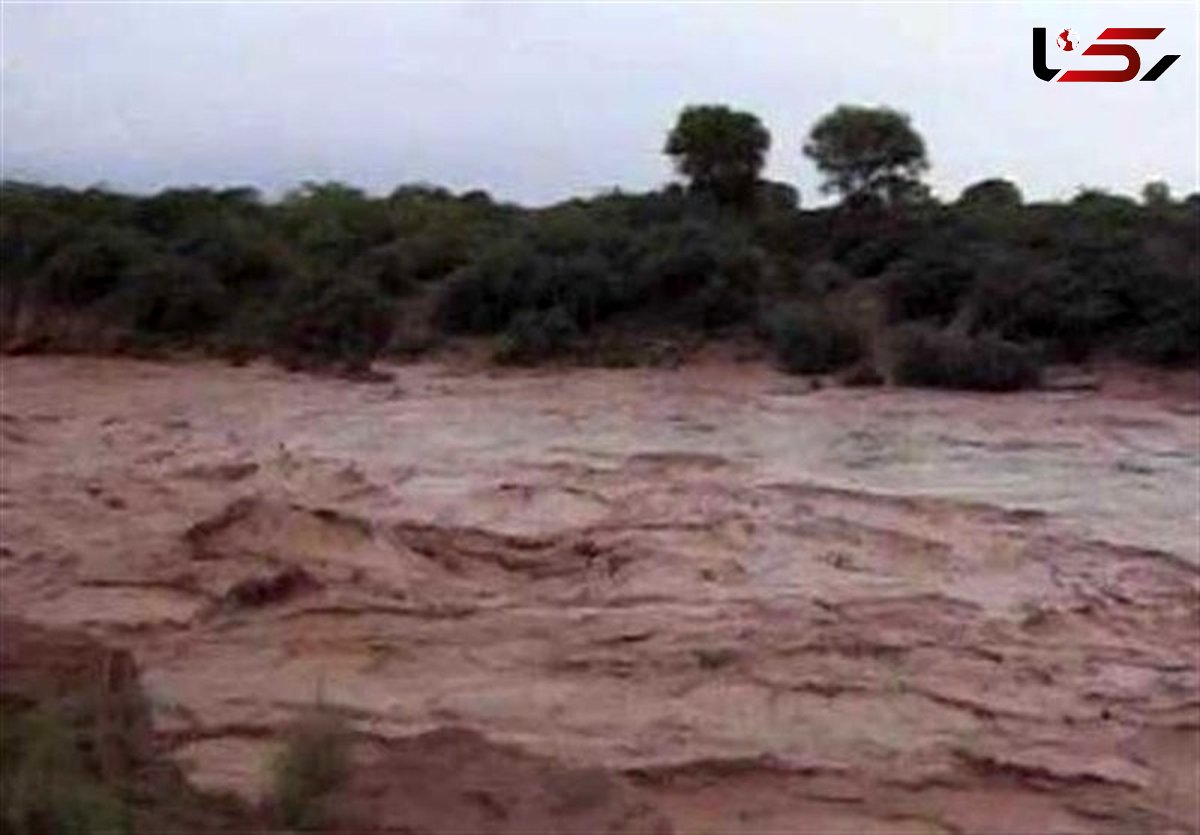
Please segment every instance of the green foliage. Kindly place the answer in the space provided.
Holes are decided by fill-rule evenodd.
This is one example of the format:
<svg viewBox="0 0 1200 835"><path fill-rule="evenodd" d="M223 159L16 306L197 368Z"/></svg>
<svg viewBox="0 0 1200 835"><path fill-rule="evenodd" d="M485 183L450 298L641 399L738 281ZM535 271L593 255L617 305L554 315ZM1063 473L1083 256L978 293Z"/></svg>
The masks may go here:
<svg viewBox="0 0 1200 835"><path fill-rule="evenodd" d="M1144 323L1133 329L1127 339L1127 353L1137 359L1160 365L1197 365L1200 361L1200 279L1180 276L1164 278L1154 305L1143 315Z"/></svg>
<svg viewBox="0 0 1200 835"><path fill-rule="evenodd" d="M834 244L834 252L837 262L844 266L853 276L867 278L879 275L887 268L902 257L912 248L914 243L910 236L899 230L884 228L869 228L864 232L851 233L840 237Z"/></svg>
<svg viewBox="0 0 1200 835"><path fill-rule="evenodd" d="M70 307L83 307L104 298L120 285L123 274L133 265L153 252L149 243L131 229L105 225L86 228L76 239L67 243L50 257L42 270L39 281L42 296L48 303Z"/></svg>
<svg viewBox="0 0 1200 835"><path fill-rule="evenodd" d="M289 364L340 362L351 368L364 368L386 345L391 334L393 315L388 299L370 281L350 276L339 277L324 276L295 283L280 300L275 315L273 345L282 359Z"/></svg>
<svg viewBox="0 0 1200 835"><path fill-rule="evenodd" d="M435 319L440 327L451 333L491 333L503 328L518 310L525 306L536 307L541 299L536 298L546 285L543 275L546 265L527 241L516 240L502 242L482 252L476 260L453 273L442 288L437 301Z"/></svg>
<svg viewBox="0 0 1200 835"><path fill-rule="evenodd" d="M1079 190L1070 204L1080 211L1082 217L1092 220L1107 220L1126 221L1136 217L1138 206L1132 198L1120 195L1115 195L1100 189L1083 188Z"/></svg>
<svg viewBox="0 0 1200 835"><path fill-rule="evenodd" d="M1169 206L1172 201L1169 187L1167 183L1163 181L1152 181L1146 183L1143 188L1141 193L1144 205L1151 208L1161 208Z"/></svg>
<svg viewBox="0 0 1200 835"><path fill-rule="evenodd" d="M924 197L918 178L928 167L925 145L921 137L912 127L908 116L889 108L842 105L819 120L811 130L803 149L805 154L813 160L825 178L822 191L837 193L851 203L876 200L893 204L917 202Z"/></svg>
<svg viewBox="0 0 1200 835"><path fill-rule="evenodd" d="M803 288L808 294L819 297L841 289L850 284L854 280L854 275L842 265L832 261L820 261L808 268L804 275Z"/></svg>
<svg viewBox="0 0 1200 835"><path fill-rule="evenodd" d="M761 211L780 213L786 215L794 212L800 207L800 195L798 189L786 183L766 180L760 180L757 185L755 203Z"/></svg>
<svg viewBox="0 0 1200 835"><path fill-rule="evenodd" d="M772 346L782 368L792 374L815 374L832 372L853 364L861 358L863 351L861 339L851 326L839 320L828 311L821 308L807 307L790 310L776 315L768 324Z"/></svg>
<svg viewBox="0 0 1200 835"><path fill-rule="evenodd" d="M604 198L594 205L569 204L538 214L519 237L503 240L481 251L477 257L450 277L439 293L435 317L439 326L448 332L487 333L502 331L519 315L560 309L582 333L622 312L653 308L661 318L704 329L716 329L746 319L752 310L765 263L746 231L729 224L718 225L702 210L681 220L648 225L629 223L630 208L622 199ZM522 330L539 319L533 316L522 321ZM508 343L519 340L510 332Z"/></svg>
<svg viewBox="0 0 1200 835"><path fill-rule="evenodd" d="M883 313L891 323L921 322L967 334L988 333L1059 359L1111 352L1158 364L1195 363L1200 320L1200 197L1173 202L1163 183L1148 183L1143 202L1086 189L1067 204L1023 204L1016 184L995 177L973 184L951 206L934 205L918 179L928 166L923 142L904 115L884 108L841 107L815 124L805 148L833 189L859 210L801 210L793 187L760 179L770 137L755 117L717 105L685 108L665 149L691 183L638 194L618 190L533 210L498 202L484 192L455 193L425 184L403 185L381 198L340 183L307 183L278 201L266 201L251 189L173 189L145 197L6 182L0 186L0 324L7 349L32 350L152 346L210 350L241 361L266 352L293 366L364 365L380 351L429 346L444 334L493 335L503 361L539 361L564 354L583 361L615 344L627 353L690 333L698 340L752 329L766 311L806 306L817 310L852 299L864 333ZM841 356L827 323L806 321L789 328L780 353L800 357ZM827 367L833 361L800 359L799 367Z"/></svg>
<svg viewBox="0 0 1200 835"><path fill-rule="evenodd" d="M971 337L915 324L898 329L891 341L894 379L899 384L937 388L966 389L988 391L1009 391L1036 386L1040 379L1040 369L1035 355L1031 350L990 335Z"/></svg>
<svg viewBox="0 0 1200 835"><path fill-rule="evenodd" d="M195 219L167 241L172 252L182 258L198 262L207 267L230 292L240 295L262 294L282 285L301 272L301 258L282 237L263 222L230 215L221 215Z"/></svg>
<svg viewBox="0 0 1200 835"><path fill-rule="evenodd" d="M527 310L515 316L503 333L496 354L496 359L503 364L527 365L564 355L575 345L581 333L578 324L568 311L559 305L545 311Z"/></svg>
<svg viewBox="0 0 1200 835"><path fill-rule="evenodd" d="M80 742L69 726L56 715L43 709L33 709L19 713L6 710L0 718L0 830L6 835L123 835L132 831L131 816L119 797L96 778L88 767Z"/></svg>
<svg viewBox="0 0 1200 835"><path fill-rule="evenodd" d="M125 322L135 332L154 335L175 336L195 336L211 330L224 316L227 304L227 292L211 271L200 262L167 255L153 257L130 267L119 288L111 297L114 318Z"/></svg>
<svg viewBox="0 0 1200 835"><path fill-rule="evenodd" d="M634 284L627 294L626 305L632 306L648 303L662 304L677 303L678 317L691 326L707 329L720 328L746 319L752 313L759 283L765 268L763 256L745 236L732 229L707 223L692 222L664 228L642 240L635 269Z"/></svg>
<svg viewBox="0 0 1200 835"><path fill-rule="evenodd" d="M980 181L965 188L958 199L958 205L965 207L994 210L1014 209L1022 205L1023 199L1019 188L1009 180L1000 178L993 178Z"/></svg>
<svg viewBox="0 0 1200 835"><path fill-rule="evenodd" d="M300 250L309 257L329 266L343 266L357 253L385 240L388 233L387 209L377 201L370 201L361 190L338 183L317 183L309 182L285 196L281 209L285 228Z"/></svg>
<svg viewBox="0 0 1200 835"><path fill-rule="evenodd" d="M978 250L965 248L961 243L956 246L942 239L924 242L909 255L892 263L884 274L888 319L894 322L917 319L932 319L942 322L950 321L959 308L961 300L971 285L982 256Z"/></svg>
<svg viewBox="0 0 1200 835"><path fill-rule="evenodd" d="M750 202L770 145L770 133L753 114L735 110L723 105L693 105L684 108L667 138L664 152L673 159L678 171L688 178L694 191L712 196L720 202L736 204Z"/></svg>
<svg viewBox="0 0 1200 835"><path fill-rule="evenodd" d="M337 715L321 705L317 705L288 729L282 749L273 764L273 780L272 799L283 823L288 827L300 829L318 829L322 824L324 798L345 780L350 766L350 732L346 725Z"/></svg>

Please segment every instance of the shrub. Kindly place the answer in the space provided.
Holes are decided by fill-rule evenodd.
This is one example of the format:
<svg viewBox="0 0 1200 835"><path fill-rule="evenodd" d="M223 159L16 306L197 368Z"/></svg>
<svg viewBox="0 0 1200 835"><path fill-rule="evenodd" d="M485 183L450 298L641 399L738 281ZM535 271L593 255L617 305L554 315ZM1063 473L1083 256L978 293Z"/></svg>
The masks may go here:
<svg viewBox="0 0 1200 835"><path fill-rule="evenodd" d="M273 344L279 357L286 361L341 361L352 367L367 366L386 345L391 334L393 313L388 300L373 283L353 276L337 278L327 276L316 279L302 280L286 290L277 307L273 332Z"/></svg>
<svg viewBox="0 0 1200 835"><path fill-rule="evenodd" d="M1128 346L1135 356L1155 362L1182 360L1194 351L1185 343L1197 332L1194 312L1200 299L1200 286L1184 255L1182 264L1152 257L1145 247L1127 241L1099 239L1085 233L1069 241L1059 259L1032 258L1027 253L993 263L981 270L971 296L976 324L1013 341L1041 341L1069 359L1082 359L1095 349Z"/></svg>
<svg viewBox="0 0 1200 835"><path fill-rule="evenodd" d="M885 291L889 321L893 322L930 318L945 322L956 313L961 298L973 280L973 267L968 258L960 255L926 254L913 258L906 258L892 265L886 273Z"/></svg>
<svg viewBox="0 0 1200 835"><path fill-rule="evenodd" d="M403 244L391 243L372 248L353 260L349 266L349 272L377 286L384 292L392 296L404 296L415 290L418 282L413 261L409 251Z"/></svg>
<svg viewBox="0 0 1200 835"><path fill-rule="evenodd" d="M322 823L322 800L345 780L350 766L350 733L344 722L335 714L319 704L288 728L282 749L273 764L273 784L272 799L283 823L289 827L304 829L319 828Z"/></svg>
<svg viewBox="0 0 1200 835"><path fill-rule="evenodd" d="M853 275L844 267L836 262L830 261L820 261L808 268L804 275L803 284L804 291L814 295L822 296L843 288L853 281Z"/></svg>
<svg viewBox="0 0 1200 835"><path fill-rule="evenodd" d="M299 257L286 243L260 224L250 224L232 219L220 218L192 227L187 235L175 241L171 249L174 254L208 267L231 293L261 295L282 284L300 272Z"/></svg>
<svg viewBox="0 0 1200 835"><path fill-rule="evenodd" d="M399 247L406 276L411 280L422 283L443 278L468 261L470 242L464 229L456 227L438 226L424 229L414 235L401 239Z"/></svg>
<svg viewBox="0 0 1200 835"><path fill-rule="evenodd" d="M1200 358L1200 278L1194 272L1190 275L1182 275L1163 280L1157 286L1157 304L1145 313L1145 323L1134 331L1129 338L1128 352L1136 359L1164 365L1195 364Z"/></svg>
<svg viewBox="0 0 1200 835"><path fill-rule="evenodd" d="M531 364L564 354L572 348L580 334L578 324L563 307L555 307L547 311L525 311L515 317L502 336L496 355L497 360L506 364Z"/></svg>
<svg viewBox="0 0 1200 835"><path fill-rule="evenodd" d="M132 268L113 297L110 305L117 311L116 317L123 320L136 332L157 335L191 336L211 330L226 313L226 292L213 274L200 263L173 256L158 256Z"/></svg>
<svg viewBox="0 0 1200 835"><path fill-rule="evenodd" d="M746 319L754 309L754 296L749 287L726 274L719 272L707 280L697 293L689 306L688 316L698 326L704 330L711 331L735 324Z"/></svg>
<svg viewBox="0 0 1200 835"><path fill-rule="evenodd" d="M54 304L82 307L102 299L118 287L126 270L149 256L151 249L147 242L125 229L102 226L90 230L57 251L45 264L40 283L46 300Z"/></svg>
<svg viewBox="0 0 1200 835"><path fill-rule="evenodd" d="M617 309L619 288L605 258L596 252L587 252L572 255L558 256L539 255L525 285L515 290L516 303L521 310L545 311L555 307L563 308L580 327L588 328Z"/></svg>
<svg viewBox="0 0 1200 835"><path fill-rule="evenodd" d="M885 235L870 238L845 251L840 257L840 261L853 275L864 278L879 275L890 265L903 256L909 244L903 238L893 235Z"/></svg>
<svg viewBox="0 0 1200 835"><path fill-rule="evenodd" d="M781 365L787 372L797 374L827 373L849 365L858 360L862 354L861 340L853 330L820 308L803 308L780 314L769 325L769 331L774 350Z"/></svg>
<svg viewBox="0 0 1200 835"><path fill-rule="evenodd" d="M898 330L893 337L891 348L895 381L900 384L938 388L970 389L988 391L1007 391L1036 386L1040 380L1040 370L1033 353L1028 349L993 336L970 337L946 332L919 325L910 325Z"/></svg>
<svg viewBox="0 0 1200 835"><path fill-rule="evenodd" d="M974 183L963 190L958 200L960 206L987 209L1015 209L1022 204L1023 198L1019 188L1009 180L1001 178L991 178Z"/></svg>
<svg viewBox="0 0 1200 835"><path fill-rule="evenodd" d="M690 325L714 329L741 320L750 315L765 268L764 258L745 236L736 231L726 231L714 224L690 221L645 235L639 241L640 255L637 259L633 280L625 285L621 306L632 307L648 304L676 305Z"/></svg>
<svg viewBox="0 0 1200 835"><path fill-rule="evenodd" d="M127 808L116 795L95 777L87 766L81 743L66 722L44 709L32 709L19 714L8 711L0 718L0 828L6 835L121 835L132 831L131 817Z"/></svg>
<svg viewBox="0 0 1200 835"><path fill-rule="evenodd" d="M439 327L448 332L489 333L503 328L517 311L531 303L532 288L537 286L540 272L546 266L527 241L511 240L487 248L476 260L453 273L437 296L434 318Z"/></svg>
<svg viewBox="0 0 1200 835"><path fill-rule="evenodd" d="M769 303L817 303L831 294L871 300L854 317L866 327L878 317L880 299L892 324L917 321L995 336L1074 360L1107 349L1163 365L1197 360L1198 306L1196 223L1200 196L1174 202L1158 185L1148 191L1149 206L1092 189L1066 204L1023 204L1014 184L996 178L975 183L951 206L901 210L893 180L883 176L851 196L866 194L876 209L798 211L790 187L759 180L755 206L734 210L711 195L675 185L645 194L613 192L535 210L494 202L484 194L455 195L432 186L404 186L382 200L338 183L308 184L278 202L261 200L251 189L183 189L142 197L5 182L0 187L0 325L17 336L4 342L16 348L132 347L163 347L182 340L220 348L239 358L270 350L291 361L334 360L362 364L382 348L390 330L403 330L397 346L424 330L427 290L435 324L443 332L506 334L500 353L507 358L562 353L582 330L594 345L596 326L626 313L651 337L735 326ZM788 353L820 358L831 351L781 337ZM390 305L411 296L404 327L393 327ZM828 361L802 360L801 367L825 367Z"/></svg>

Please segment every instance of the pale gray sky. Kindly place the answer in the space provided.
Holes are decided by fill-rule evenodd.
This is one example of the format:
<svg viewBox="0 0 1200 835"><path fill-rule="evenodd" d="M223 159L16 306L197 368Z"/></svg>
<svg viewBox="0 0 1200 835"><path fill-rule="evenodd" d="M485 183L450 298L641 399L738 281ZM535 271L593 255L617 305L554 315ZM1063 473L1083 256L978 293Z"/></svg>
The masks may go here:
<svg viewBox="0 0 1200 835"><path fill-rule="evenodd" d="M540 203L614 187L651 188L672 177L660 146L677 111L687 103L722 102L757 113L774 135L769 174L799 186L807 206L819 202L816 173L799 150L813 120L840 102L892 105L909 113L929 144L934 191L950 198L964 185L987 176L1011 176L1031 199L1067 197L1082 183L1134 194L1147 179L1165 178L1179 195L1198 189L1198 3L728 4L369 4L261 3L13 4L2 5L3 176L143 191L181 184L253 184L273 193L307 179L338 179L384 193L400 182L427 181L458 189L484 187L500 198ZM1032 26L1051 29L1051 66L1080 66L1053 45L1053 33L1069 26L1085 44L1107 26L1163 26L1159 40L1142 45L1143 71L1168 51L1182 56L1158 82L1109 84L1045 83L1031 73ZM1092 68L1120 67L1122 60L1099 58Z"/></svg>

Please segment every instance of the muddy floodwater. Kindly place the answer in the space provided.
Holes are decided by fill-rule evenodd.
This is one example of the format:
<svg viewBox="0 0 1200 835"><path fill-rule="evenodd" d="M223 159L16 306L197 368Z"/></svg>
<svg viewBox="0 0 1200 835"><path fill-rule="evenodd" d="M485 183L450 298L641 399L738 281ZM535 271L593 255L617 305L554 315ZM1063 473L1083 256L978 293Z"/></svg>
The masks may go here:
<svg viewBox="0 0 1200 835"><path fill-rule="evenodd" d="M1200 421L1194 397L1141 389L987 395L823 388L754 365L704 364L673 370L485 371L429 363L394 368L394 382L370 385L290 374L270 366L11 357L2 361L0 597L6 615L86 630L135 653L152 706L156 733L197 786L261 793L276 730L317 698L343 712L363 735L398 739L453 725L541 756L618 773L681 832L1195 832L1200 830Z"/></svg>

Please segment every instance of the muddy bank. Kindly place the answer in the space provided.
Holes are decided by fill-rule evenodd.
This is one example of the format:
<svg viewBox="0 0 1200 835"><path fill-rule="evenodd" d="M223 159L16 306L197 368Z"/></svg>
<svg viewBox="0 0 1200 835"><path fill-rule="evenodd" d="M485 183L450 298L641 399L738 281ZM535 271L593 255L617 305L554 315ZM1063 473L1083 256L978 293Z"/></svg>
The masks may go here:
<svg viewBox="0 0 1200 835"><path fill-rule="evenodd" d="M991 396L883 390L815 390L760 368L719 364L671 371L471 372L431 364L397 368L394 383L371 386L287 374L267 366L167 365L81 359L3 359L0 595L6 614L88 630L136 656L152 704L155 733L196 785L258 795L276 731L321 694L367 739L406 739L454 725L533 756L615 773L681 832L850 831L1197 831L1200 733L1200 430L1194 398L1133 387Z"/></svg>

